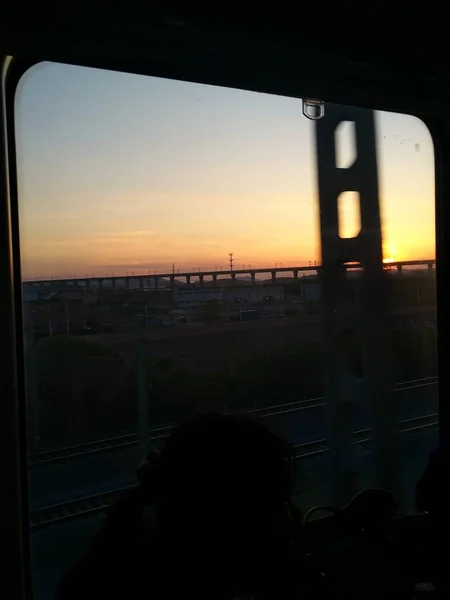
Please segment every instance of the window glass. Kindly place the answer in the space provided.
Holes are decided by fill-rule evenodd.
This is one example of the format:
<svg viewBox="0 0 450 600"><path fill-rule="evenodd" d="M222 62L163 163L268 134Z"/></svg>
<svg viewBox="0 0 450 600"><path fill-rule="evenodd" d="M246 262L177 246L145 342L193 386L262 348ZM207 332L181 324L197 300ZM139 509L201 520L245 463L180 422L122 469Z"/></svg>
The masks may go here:
<svg viewBox="0 0 450 600"><path fill-rule="evenodd" d="M302 100L239 90L42 62L23 75L16 96L16 125L29 422L29 471L35 598L50 598L59 575L80 555L102 521L110 493L135 483L135 467L150 448L161 447L172 425L203 411L247 412L266 423L296 447L296 498L303 509L334 501L327 356L327 295L322 279L321 217L325 214L318 187L317 122L302 115ZM386 404L393 415L403 509L412 509L415 484L438 437L435 292L434 157L431 136L422 121L407 115L375 112L375 126L386 306L383 324L389 360ZM368 347L365 317L360 311L361 269L346 269L344 299L350 316L340 338L342 362L338 366L340 412L346 427L342 467L342 489L349 499L354 492L377 483L373 409L367 396ZM360 232L367 193L343 192L336 203L340 239L352 238ZM335 129L336 167L349 168L365 149L357 145L358 125L347 121Z"/></svg>

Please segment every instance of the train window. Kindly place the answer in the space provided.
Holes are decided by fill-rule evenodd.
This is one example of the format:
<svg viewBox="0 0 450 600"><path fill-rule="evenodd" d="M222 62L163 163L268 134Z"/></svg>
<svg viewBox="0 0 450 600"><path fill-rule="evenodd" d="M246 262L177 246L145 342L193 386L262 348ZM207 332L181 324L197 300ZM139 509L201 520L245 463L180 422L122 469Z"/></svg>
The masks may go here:
<svg viewBox="0 0 450 600"><path fill-rule="evenodd" d="M174 424L203 411L247 412L284 436L295 447L296 499L303 508L336 501L333 482L338 471L343 502L365 486L379 485L380 464L386 459L385 439L396 439L390 449L401 483L397 489L403 510L413 506L414 485L438 436L435 289L434 159L432 139L425 125L413 116L325 105L323 118L309 121L302 112L302 100L240 90L43 62L26 72L17 89L15 111L27 377L32 560L36 598L50 598L57 578L82 552L103 518L105 506L114 493L135 483L135 467L150 448L161 447Z"/></svg>

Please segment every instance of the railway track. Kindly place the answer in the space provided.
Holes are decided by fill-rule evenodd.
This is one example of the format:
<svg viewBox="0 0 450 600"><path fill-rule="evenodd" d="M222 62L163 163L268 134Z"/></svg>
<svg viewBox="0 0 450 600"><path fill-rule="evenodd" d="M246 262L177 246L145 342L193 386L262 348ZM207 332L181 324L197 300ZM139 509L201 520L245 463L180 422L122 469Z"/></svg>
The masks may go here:
<svg viewBox="0 0 450 600"><path fill-rule="evenodd" d="M135 433L113 437L77 445L69 446L41 452L30 456L28 465L33 466L67 459L71 459L101 452L117 449L122 449L128 446L132 446L139 443L139 435ZM174 426L169 426L161 428L149 430L149 438L150 442L155 442L163 439L167 437Z"/></svg>
<svg viewBox="0 0 450 600"><path fill-rule="evenodd" d="M77 518L90 516L104 512L120 495L136 487L136 484L77 499L64 502L37 509L30 511L30 527L35 528L47 526L69 520L73 518Z"/></svg>
<svg viewBox="0 0 450 600"><path fill-rule="evenodd" d="M44 507L30 511L30 527L35 530L64 522L72 519L76 519L106 512L109 506L123 493L136 487L136 485L127 486L97 494ZM438 427L438 413L430 413L430 414L401 421L397 423L397 430L399 434L403 434L427 428ZM326 453L329 449L327 437L316 441L300 444L294 447L294 459L304 459ZM363 429L352 433L352 440L354 444L362 444L372 441L371 429Z"/></svg>
<svg viewBox="0 0 450 600"><path fill-rule="evenodd" d="M136 432L124 435L95 441L46 451L30 456L28 463L30 467L84 456L117 449L121 449L139 444L139 436ZM326 404L326 397L317 397L292 403L284 404L248 411L249 416L259 419L264 419L294 412L322 407ZM395 384L394 392L398 392L426 387L437 384L437 377L429 377ZM168 436L175 425L149 430L149 441L154 444Z"/></svg>
<svg viewBox="0 0 450 600"><path fill-rule="evenodd" d="M437 427L439 424L437 412L400 421L397 424L397 433L400 434L410 433L419 430ZM330 439L324 438L311 442L304 443L294 446L294 459L304 458L321 454L329 450L328 444ZM368 428L356 431L351 434L353 444L363 444L372 441L372 429Z"/></svg>
<svg viewBox="0 0 450 600"><path fill-rule="evenodd" d="M257 418L261 418L273 416L280 414L285 414L291 412L295 412L300 409L314 408L318 406L322 406L326 404L326 397L319 397L311 399L291 403L278 405L267 408L256 409L248 413ZM404 391L412 389L418 389L432 385L437 385L438 378L436 376L430 377L413 380L396 384L393 391L396 392Z"/></svg>

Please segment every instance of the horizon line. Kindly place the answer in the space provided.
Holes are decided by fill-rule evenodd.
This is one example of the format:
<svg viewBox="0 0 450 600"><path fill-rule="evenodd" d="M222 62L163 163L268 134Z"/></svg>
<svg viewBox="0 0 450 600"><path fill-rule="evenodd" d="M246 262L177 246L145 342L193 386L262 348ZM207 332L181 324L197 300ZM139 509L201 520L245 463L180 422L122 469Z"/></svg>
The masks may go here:
<svg viewBox="0 0 450 600"><path fill-rule="evenodd" d="M312 271L317 270L322 267L322 263L310 261L308 265L295 265L283 266L283 262L277 263L270 267L251 267L240 269L227 269L191 270L181 271L180 269L163 272L159 272L137 273L127 271L124 273L114 274L114 272L98 275L85 273L87 275L79 277L75 274L72 276L36 276L33 278L28 278L20 279L22 283L66 281L76 281L122 279L129 279L163 277L196 277L200 275L207 276L235 274L282 272L299 271ZM433 264L436 262L436 258L419 259L399 261L392 260L389 258L383 258L382 265L388 266L417 266ZM351 268L356 268L361 267L361 263L354 261L350 261L342 265Z"/></svg>

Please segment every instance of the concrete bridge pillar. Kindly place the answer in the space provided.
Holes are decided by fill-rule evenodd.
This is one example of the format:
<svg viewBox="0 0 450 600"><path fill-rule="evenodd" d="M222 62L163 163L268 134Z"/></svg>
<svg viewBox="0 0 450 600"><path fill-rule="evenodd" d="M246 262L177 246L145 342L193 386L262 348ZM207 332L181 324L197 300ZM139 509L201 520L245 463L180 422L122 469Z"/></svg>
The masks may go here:
<svg viewBox="0 0 450 600"><path fill-rule="evenodd" d="M199 281L200 285L203 285L204 283L204 276L205 275L201 274L199 276Z"/></svg>
<svg viewBox="0 0 450 600"><path fill-rule="evenodd" d="M217 283L217 274L213 274L212 277L213 285L215 286Z"/></svg>
<svg viewBox="0 0 450 600"><path fill-rule="evenodd" d="M277 274L275 270L271 272L272 278L272 284L276 284L276 276Z"/></svg>
<svg viewBox="0 0 450 600"><path fill-rule="evenodd" d="M191 277L190 275L186 275L186 284L189 285L191 284Z"/></svg>
<svg viewBox="0 0 450 600"><path fill-rule="evenodd" d="M293 273L294 280L298 280L299 271L298 270L294 270Z"/></svg>
<svg viewBox="0 0 450 600"><path fill-rule="evenodd" d="M256 280L256 276L255 272L251 272L251 282L254 286Z"/></svg>
<svg viewBox="0 0 450 600"><path fill-rule="evenodd" d="M235 273L231 273L231 279L233 286L236 282L236 275Z"/></svg>

